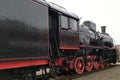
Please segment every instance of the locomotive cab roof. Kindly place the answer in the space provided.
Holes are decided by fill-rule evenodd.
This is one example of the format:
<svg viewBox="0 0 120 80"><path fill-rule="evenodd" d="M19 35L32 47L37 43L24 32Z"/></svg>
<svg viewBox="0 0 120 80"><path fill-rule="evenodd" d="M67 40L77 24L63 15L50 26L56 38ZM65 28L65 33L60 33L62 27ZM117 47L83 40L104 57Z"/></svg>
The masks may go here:
<svg viewBox="0 0 120 80"><path fill-rule="evenodd" d="M49 6L47 2L44 0L32 0L43 5L47 6L48 7Z"/></svg>
<svg viewBox="0 0 120 80"><path fill-rule="evenodd" d="M79 20L79 17L75 14L68 11L63 7L60 6L52 2L47 2L43 0L33 0L48 7L53 10L58 12L58 13L66 15L75 19Z"/></svg>
<svg viewBox="0 0 120 80"><path fill-rule="evenodd" d="M50 7L50 9L52 9L60 13L68 16L76 19L79 20L79 17L75 14L68 11L63 7L60 6L54 3L50 2L48 3Z"/></svg>

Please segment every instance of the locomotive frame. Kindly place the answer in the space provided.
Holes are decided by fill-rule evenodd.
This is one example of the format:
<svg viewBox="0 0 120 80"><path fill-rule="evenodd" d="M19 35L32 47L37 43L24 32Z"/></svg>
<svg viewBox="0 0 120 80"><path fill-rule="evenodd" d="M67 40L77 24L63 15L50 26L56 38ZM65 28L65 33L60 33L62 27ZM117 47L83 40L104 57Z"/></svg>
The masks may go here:
<svg viewBox="0 0 120 80"><path fill-rule="evenodd" d="M116 50L113 48L109 46L98 46L80 44L79 41L79 17L76 15L67 11L66 9L53 3L48 3L44 1L40 0L9 0L3 0L5 1L0 1L0 33L3 35L0 35L1 40L0 41L0 75L6 76L10 76L8 80L10 79L25 80L27 79L31 80L35 80L36 78L36 72L40 69L46 70L48 67L55 72L60 73L64 71L65 72L69 72L73 70L78 74L82 74L85 70L90 72L93 68L97 70L97 69L101 67L102 68L110 66L110 63L116 63ZM5 77L0 77L0 79L7 80L7 78ZM4 4L8 4L7 6Z"/></svg>

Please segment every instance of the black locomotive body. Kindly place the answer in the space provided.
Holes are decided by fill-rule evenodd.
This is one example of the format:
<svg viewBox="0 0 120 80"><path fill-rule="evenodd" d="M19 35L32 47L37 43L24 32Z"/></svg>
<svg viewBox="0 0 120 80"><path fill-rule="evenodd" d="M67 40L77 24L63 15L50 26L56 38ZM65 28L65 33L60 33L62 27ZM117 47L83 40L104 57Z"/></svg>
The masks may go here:
<svg viewBox="0 0 120 80"><path fill-rule="evenodd" d="M102 29L102 33L96 31L96 24L90 21L86 21L81 25L79 25L79 17L76 15L67 11L66 9L60 6L53 3L47 3L46 1L42 0L1 0L0 3L0 71L1 76L4 71L8 72L3 75L7 75L13 76L8 79L9 80L24 80L28 79L31 80L35 80L35 74L37 70L42 69L46 69L47 67L52 68L53 71L58 72L64 71L69 72L67 71L75 70L76 73L81 74L85 71L83 70L91 71L94 67L94 69L103 68L110 65L110 63L116 63L116 52L114 48L113 47L113 39L105 32L105 28L103 25ZM0 77L1 80L7 80L5 76L4 78ZM32 75L29 78L28 75Z"/></svg>

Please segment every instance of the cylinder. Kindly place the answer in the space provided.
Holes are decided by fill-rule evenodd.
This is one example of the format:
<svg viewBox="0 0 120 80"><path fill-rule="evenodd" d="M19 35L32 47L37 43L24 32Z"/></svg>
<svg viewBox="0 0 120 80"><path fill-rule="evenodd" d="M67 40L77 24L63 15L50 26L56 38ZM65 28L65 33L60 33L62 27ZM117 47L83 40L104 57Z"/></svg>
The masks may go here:
<svg viewBox="0 0 120 80"><path fill-rule="evenodd" d="M101 26L101 31L102 33L106 33L106 26Z"/></svg>

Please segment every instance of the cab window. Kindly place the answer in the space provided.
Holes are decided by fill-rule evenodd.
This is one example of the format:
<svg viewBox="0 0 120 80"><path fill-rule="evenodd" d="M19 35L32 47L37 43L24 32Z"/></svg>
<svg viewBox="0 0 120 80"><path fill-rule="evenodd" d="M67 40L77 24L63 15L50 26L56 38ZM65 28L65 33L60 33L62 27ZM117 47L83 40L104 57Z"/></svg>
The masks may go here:
<svg viewBox="0 0 120 80"><path fill-rule="evenodd" d="M60 19L61 25L61 27L67 29L68 29L68 17L61 15L61 21Z"/></svg>
<svg viewBox="0 0 120 80"><path fill-rule="evenodd" d="M77 31L77 20L70 18L69 21L69 26L71 30Z"/></svg>

